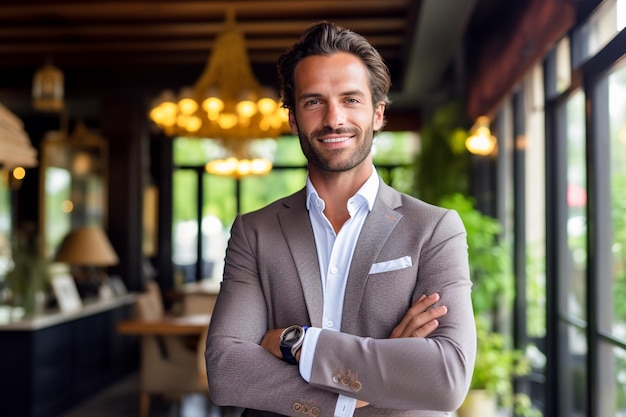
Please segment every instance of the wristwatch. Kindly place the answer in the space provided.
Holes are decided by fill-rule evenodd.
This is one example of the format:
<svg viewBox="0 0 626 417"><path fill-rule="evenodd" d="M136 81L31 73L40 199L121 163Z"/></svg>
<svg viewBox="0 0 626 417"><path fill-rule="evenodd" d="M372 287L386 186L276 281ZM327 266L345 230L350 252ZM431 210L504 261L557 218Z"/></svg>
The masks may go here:
<svg viewBox="0 0 626 417"><path fill-rule="evenodd" d="M303 342L305 333L308 326L293 325L288 327L281 333L280 340L280 349L284 360L292 364L296 364L296 354L301 349Z"/></svg>

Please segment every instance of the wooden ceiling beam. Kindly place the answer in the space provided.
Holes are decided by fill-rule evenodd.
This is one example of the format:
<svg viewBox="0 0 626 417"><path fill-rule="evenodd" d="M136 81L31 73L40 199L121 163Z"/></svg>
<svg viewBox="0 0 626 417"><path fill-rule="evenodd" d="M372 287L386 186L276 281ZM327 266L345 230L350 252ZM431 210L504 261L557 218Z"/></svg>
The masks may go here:
<svg viewBox="0 0 626 417"><path fill-rule="evenodd" d="M204 37L215 36L224 30L224 23L178 23L130 24L113 25L104 23L54 26L46 26L31 24L18 27L0 27L0 39L15 39L24 40L55 37L68 37L75 36L106 39L135 37L143 39L153 37L187 36ZM299 33L312 22L308 21L279 21L245 22L237 22L237 29L247 36L262 35L269 33L274 35ZM393 32L400 32L406 29L403 17L396 18L366 19L337 19L335 23L360 33Z"/></svg>
<svg viewBox="0 0 626 417"><path fill-rule="evenodd" d="M91 41L83 42L79 39L75 42L25 42L5 44L0 43L0 53L22 54L41 53L80 53L97 51L116 52L133 52L140 51L153 52L204 51L208 54L214 46L214 40L172 40L134 41L122 40L116 41L109 39L102 42ZM284 50L292 46L296 38L281 38L251 39L245 41L248 51L257 50ZM369 38L370 42L378 47L402 45L403 36L373 36Z"/></svg>
<svg viewBox="0 0 626 417"><path fill-rule="evenodd" d="M87 1L65 2L57 4L48 4L23 0L0 5L0 21L33 20L53 18L65 20L100 20L128 21L161 19L165 21L182 18L196 19L211 16L222 19L227 9L234 8L238 16L251 15L261 17L275 16L283 14L294 15L292 14L308 15L315 13L331 14L336 13L353 13L355 9L367 10L371 13L385 14L394 10L405 9L411 0L303 0L235 1L164 1L160 2L146 1Z"/></svg>

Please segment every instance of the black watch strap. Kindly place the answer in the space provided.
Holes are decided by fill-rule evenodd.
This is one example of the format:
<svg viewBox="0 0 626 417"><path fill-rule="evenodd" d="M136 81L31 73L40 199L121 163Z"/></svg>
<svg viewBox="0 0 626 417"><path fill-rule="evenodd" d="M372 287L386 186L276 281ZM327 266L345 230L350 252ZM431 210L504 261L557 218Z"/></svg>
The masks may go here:
<svg viewBox="0 0 626 417"><path fill-rule="evenodd" d="M305 333L309 326L303 326L293 325L295 326L290 326L283 331L280 338L280 349L283 359L291 364L297 364L296 356L298 351L301 349L303 342ZM294 340L294 332L297 332L297 339Z"/></svg>
<svg viewBox="0 0 626 417"><path fill-rule="evenodd" d="M297 362L291 351L291 347L287 346L285 346L281 344L280 349L282 354L283 360L291 364L296 364Z"/></svg>

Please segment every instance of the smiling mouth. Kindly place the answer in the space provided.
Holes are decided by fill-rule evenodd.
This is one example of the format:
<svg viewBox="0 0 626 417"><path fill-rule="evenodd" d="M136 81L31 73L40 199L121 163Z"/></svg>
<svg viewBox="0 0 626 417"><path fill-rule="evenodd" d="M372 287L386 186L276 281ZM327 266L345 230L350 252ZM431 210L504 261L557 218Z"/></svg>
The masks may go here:
<svg viewBox="0 0 626 417"><path fill-rule="evenodd" d="M342 136L344 137L339 137L322 139L320 140L324 143L336 143L346 141L350 139L352 137L350 136Z"/></svg>

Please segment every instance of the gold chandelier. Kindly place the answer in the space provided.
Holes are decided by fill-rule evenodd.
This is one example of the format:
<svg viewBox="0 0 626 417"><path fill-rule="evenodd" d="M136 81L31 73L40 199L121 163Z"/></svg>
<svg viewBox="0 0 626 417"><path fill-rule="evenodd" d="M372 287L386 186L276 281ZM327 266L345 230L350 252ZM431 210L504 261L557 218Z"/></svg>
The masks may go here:
<svg viewBox="0 0 626 417"><path fill-rule="evenodd" d="M289 131L288 114L271 89L262 87L253 74L247 53L243 34L236 29L234 10L227 11L226 28L216 39L211 55L203 72L193 87L184 87L177 98L171 90L163 91L153 105L149 114L151 120L168 136L176 136L218 139L231 156L223 160L208 161L206 171L220 175L240 176L265 173L272 169L271 161L260 158L255 159L250 157L249 146L250 140L264 138L275 138Z"/></svg>

